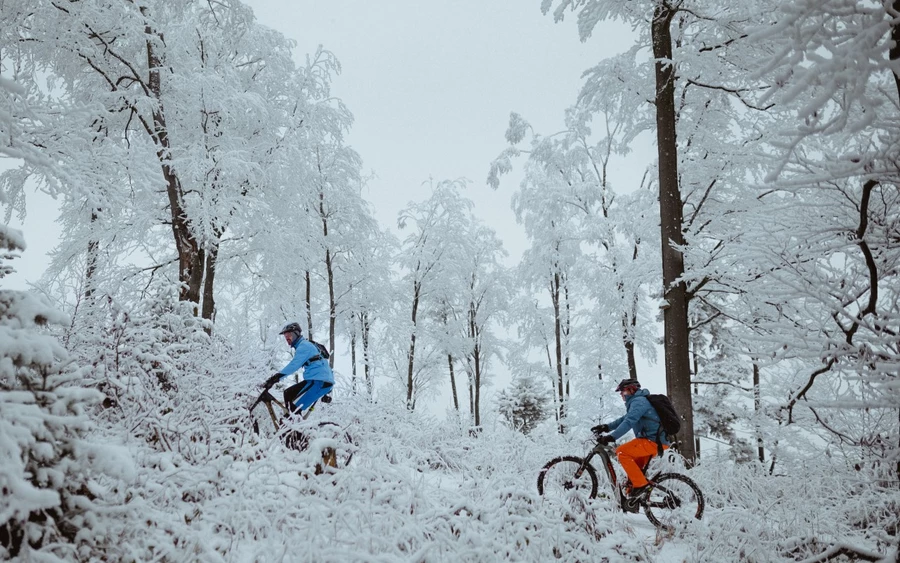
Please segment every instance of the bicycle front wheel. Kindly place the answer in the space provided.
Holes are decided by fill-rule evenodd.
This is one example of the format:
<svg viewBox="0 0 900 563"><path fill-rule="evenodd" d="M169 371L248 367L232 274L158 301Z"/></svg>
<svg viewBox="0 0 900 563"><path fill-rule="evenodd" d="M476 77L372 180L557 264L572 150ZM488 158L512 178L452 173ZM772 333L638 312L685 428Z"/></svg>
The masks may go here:
<svg viewBox="0 0 900 563"><path fill-rule="evenodd" d="M542 468L538 476L537 485L539 494L557 500L568 499L572 500L579 499L583 501L597 497L598 485L598 478L594 468L582 458L574 456L561 456L553 459Z"/></svg>
<svg viewBox="0 0 900 563"><path fill-rule="evenodd" d="M684 527L693 520L699 520L702 516L704 508L704 499L702 493L696 483L685 475L674 473L666 473L655 477L649 495L644 504L644 510L647 517L656 527L669 531L673 531Z"/></svg>
<svg viewBox="0 0 900 563"><path fill-rule="evenodd" d="M317 464L317 473L322 472L323 467L340 468L347 466L351 461L356 445L352 437L337 424L333 422L323 421L313 428L295 429L289 429L284 435L285 445L297 451L302 452L314 445L321 454L323 464Z"/></svg>
<svg viewBox="0 0 900 563"><path fill-rule="evenodd" d="M321 448L324 465L335 469L345 467L350 463L356 445L352 437L337 424L332 422L320 422L318 430L318 438L324 440L322 449Z"/></svg>

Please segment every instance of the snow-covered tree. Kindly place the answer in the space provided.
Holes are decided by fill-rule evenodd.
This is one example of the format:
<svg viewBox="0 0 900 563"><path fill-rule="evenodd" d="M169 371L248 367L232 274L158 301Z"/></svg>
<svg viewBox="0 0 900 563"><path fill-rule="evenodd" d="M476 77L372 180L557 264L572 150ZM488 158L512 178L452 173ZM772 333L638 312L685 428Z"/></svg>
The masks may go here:
<svg viewBox="0 0 900 563"><path fill-rule="evenodd" d="M533 429L549 416L547 391L535 378L527 376L517 377L509 388L500 392L497 398L499 412L509 426L526 434L530 433Z"/></svg>
<svg viewBox="0 0 900 563"><path fill-rule="evenodd" d="M106 487L118 487L117 478L129 470L128 463L109 449L92 442L88 436L94 426L88 415L89 408L100 401L102 395L80 385L87 371L71 363L63 346L43 329L49 326L66 324L66 316L29 292L0 289L0 455L0 555L37 559L53 555L59 559L100 557L106 545L104 505L117 496ZM25 246L21 232L0 225L0 261L5 262ZM13 270L0 262L0 280Z"/></svg>

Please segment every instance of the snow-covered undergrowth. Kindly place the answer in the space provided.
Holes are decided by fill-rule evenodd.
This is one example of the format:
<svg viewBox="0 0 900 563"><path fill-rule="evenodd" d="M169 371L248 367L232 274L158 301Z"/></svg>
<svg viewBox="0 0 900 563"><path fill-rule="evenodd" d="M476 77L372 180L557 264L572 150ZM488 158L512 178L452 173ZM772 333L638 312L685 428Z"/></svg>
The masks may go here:
<svg viewBox="0 0 900 563"><path fill-rule="evenodd" d="M314 413L312 419L338 421L356 442L350 466L332 473L315 475L316 454L291 451L272 433L252 434L249 419L242 413L250 394L227 399L225 392L215 412L205 413L203 430L184 428L185 451L167 450L159 443L137 442L123 431L119 439L133 451L138 471L126 494L115 500L124 502L126 518L111 525L107 555L111 560L283 561L480 561L503 560L542 561L801 561L841 544L890 558L896 554L898 493L823 467L810 467L791 476L769 476L763 467L720 464L701 465L690 472L706 492L708 505L704 520L672 537L658 535L642 515L623 515L602 499L579 511L538 496L534 480L543 463L561 453L579 454L586 449L582 440L565 439L546 427L529 438L498 425L473 436L461 425L344 396Z"/></svg>
<svg viewBox="0 0 900 563"><path fill-rule="evenodd" d="M897 482L874 480L834 457L818 454L779 460L776 476L760 465L705 460L689 472L706 493L707 505L703 520L673 535L659 535L642 514L623 514L601 498L579 508L536 494L538 470L555 455L581 455L588 450L585 431L576 429L562 437L549 422L526 436L490 421L477 434L451 416L442 421L389 402L373 403L349 393L339 382L334 403L318 407L307 422L334 421L353 437L352 462L345 468L316 475L321 449L336 444L331 438L316 438L305 453L287 449L261 408L257 413L261 431L256 435L247 407L257 391L255 384L268 373L259 354L237 355L213 338L176 307L159 307L143 322L128 321L121 312L113 312L92 338L80 344L79 362L92 373L80 382L102 390L107 399L94 406L84 443L104 456L92 455L84 496L92 501L78 506L81 531L60 535L34 533L33 538L62 538L22 545L18 560L219 561L803 561L843 548L889 561L897 559L897 515L900 504Z"/></svg>

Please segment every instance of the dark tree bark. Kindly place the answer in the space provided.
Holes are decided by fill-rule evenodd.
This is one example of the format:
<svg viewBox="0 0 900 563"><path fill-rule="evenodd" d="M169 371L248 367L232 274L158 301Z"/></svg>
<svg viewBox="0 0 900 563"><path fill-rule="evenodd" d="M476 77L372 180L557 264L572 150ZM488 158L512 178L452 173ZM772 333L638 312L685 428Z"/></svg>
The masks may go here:
<svg viewBox="0 0 900 563"><path fill-rule="evenodd" d="M371 324L367 313L359 313L363 349L364 374L367 393L370 400L373 396L374 390L373 374L370 363L370 355L369 353Z"/></svg>
<svg viewBox="0 0 900 563"><path fill-rule="evenodd" d="M351 358L351 389L354 396L357 392L357 361L356 363L357 334L355 326L352 331L350 344Z"/></svg>
<svg viewBox="0 0 900 563"><path fill-rule="evenodd" d="M889 59L892 61L900 60L900 23L896 23L892 24L891 37L893 44L889 51ZM892 8L888 13L894 18L900 18L900 0L894 0ZM900 73L894 71L893 73L898 95L898 100L900 100Z"/></svg>
<svg viewBox="0 0 900 563"><path fill-rule="evenodd" d="M313 329L311 293L311 275L309 270L305 270L305 301L307 316L307 333L309 339L313 339Z"/></svg>
<svg viewBox="0 0 900 563"><path fill-rule="evenodd" d="M459 410L459 403L456 383L455 380L455 374L453 358L451 354L447 354L449 371L453 402L454 409L458 412Z"/></svg>
<svg viewBox="0 0 900 563"><path fill-rule="evenodd" d="M329 298L329 350L334 350L336 334L336 324L337 310L334 285L334 271L332 254L328 242L328 217L325 208L324 197L324 193L320 191L319 211L323 227L323 238L326 249L325 257L326 275ZM334 354L329 359L329 364L333 369L334 363Z"/></svg>
<svg viewBox="0 0 900 563"><path fill-rule="evenodd" d="M421 285L420 281L413 281L413 296L411 312L412 331L411 332L408 354L407 389L407 409L414 410L415 405L414 396L415 398L414 379L414 367L416 343L417 314L420 301Z"/></svg>
<svg viewBox="0 0 900 563"><path fill-rule="evenodd" d="M691 395L688 328L688 299L685 282L680 279L684 272L684 259L680 249L685 243L682 230L683 222L683 208L678 179L678 153L676 139L675 70L672 58L671 24L676 11L666 0L660 0L656 6L652 23L652 41L655 60L657 141L658 145L659 195L661 226L663 282L665 306L664 315L664 351L668 394L682 419L682 430L678 445L680 453L691 463L697 458L694 441L692 399Z"/></svg>
<svg viewBox="0 0 900 563"><path fill-rule="evenodd" d="M95 288L95 282L94 278L96 273L99 250L99 242L96 238L92 238L88 243L86 268L85 275L85 284L84 297L89 303L92 299ZM100 209L92 210L90 221L92 225L98 221L99 217Z"/></svg>
<svg viewBox="0 0 900 563"><path fill-rule="evenodd" d="M479 328L476 322L477 316L477 308L475 303L470 302L469 307L468 319L469 323L469 336L473 342L474 346L471 357L474 377L473 387L474 387L472 411L473 415L473 422L476 427L480 427L480 396L482 372L480 348L480 333Z"/></svg>
<svg viewBox="0 0 900 563"><path fill-rule="evenodd" d="M217 243L213 243L210 247L206 255L205 274L203 285L202 313L202 318L213 321L215 316L214 283L219 248Z"/></svg>
<svg viewBox="0 0 900 563"><path fill-rule="evenodd" d="M754 411L757 417L760 416L761 406L760 374L759 365L755 361L753 364L753 382L754 404ZM761 463L765 463L765 456L764 445L761 433L757 426L756 437L758 453L758 458Z"/></svg>
<svg viewBox="0 0 900 563"><path fill-rule="evenodd" d="M563 434L564 430L563 420L566 412L566 406L565 401L566 397L562 358L562 347L561 294L561 276L557 271L551 279L550 290L554 314L555 361L556 373L556 381L558 401L557 419L559 422L559 432Z"/></svg>
<svg viewBox="0 0 900 563"><path fill-rule="evenodd" d="M171 225L179 263L180 300L198 304L200 300L201 286L204 275L204 252L191 231L188 219L182 205L184 192L178 176L172 166L172 149L168 136L164 106L162 98L162 74L164 66L154 46L157 41L163 42L163 36L147 26L144 33L148 36L146 47L149 73L147 82L149 92L156 100L157 106L152 115L152 124L145 124L156 145L156 151L165 181L171 216Z"/></svg>

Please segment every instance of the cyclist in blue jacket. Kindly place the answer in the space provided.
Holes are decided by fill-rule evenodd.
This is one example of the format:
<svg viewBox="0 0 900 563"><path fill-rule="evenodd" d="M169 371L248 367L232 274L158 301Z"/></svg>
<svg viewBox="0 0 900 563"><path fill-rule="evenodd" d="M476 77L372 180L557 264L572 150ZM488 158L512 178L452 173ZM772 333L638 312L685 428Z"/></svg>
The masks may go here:
<svg viewBox="0 0 900 563"><path fill-rule="evenodd" d="M307 409L316 401L331 392L334 384L334 376L327 359L322 356L317 346L302 336L302 330L299 324L295 322L290 322L278 333L284 335L287 344L294 349L293 359L282 369L267 379L264 385L267 389L274 385L283 378L296 372L300 369L304 369L302 381L285 389L284 394L285 405L292 405L291 412L299 412Z"/></svg>

